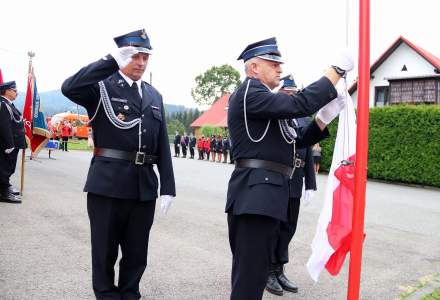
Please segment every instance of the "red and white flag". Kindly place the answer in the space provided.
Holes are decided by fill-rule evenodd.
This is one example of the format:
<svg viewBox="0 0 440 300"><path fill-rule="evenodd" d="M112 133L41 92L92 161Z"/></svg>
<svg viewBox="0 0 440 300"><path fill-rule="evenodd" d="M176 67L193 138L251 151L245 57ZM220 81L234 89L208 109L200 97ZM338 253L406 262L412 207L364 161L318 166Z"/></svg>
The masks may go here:
<svg viewBox="0 0 440 300"><path fill-rule="evenodd" d="M356 117L352 99L346 91L346 106L339 116L339 120L332 162L328 178L323 207L319 219L315 235L311 246L312 253L307 263L307 268L311 278L317 281L324 266L333 277L338 274L350 249L352 222L354 191L354 167L356 148Z"/></svg>

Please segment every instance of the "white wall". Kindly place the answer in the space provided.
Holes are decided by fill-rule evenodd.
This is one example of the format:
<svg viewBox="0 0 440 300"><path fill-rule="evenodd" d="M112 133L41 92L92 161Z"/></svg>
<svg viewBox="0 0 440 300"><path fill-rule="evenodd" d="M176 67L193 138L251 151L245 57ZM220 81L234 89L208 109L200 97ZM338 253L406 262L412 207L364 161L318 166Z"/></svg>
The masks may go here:
<svg viewBox="0 0 440 300"><path fill-rule="evenodd" d="M370 85L369 96L370 100L369 103L370 107L374 107L375 87L378 86L388 86L389 82L384 78L406 77L437 74L434 71L434 66L432 65L414 50L406 44L402 43L375 71L373 74L374 78L370 80ZM356 106L357 103L358 89L351 96ZM403 65L406 65L408 71L401 71Z"/></svg>

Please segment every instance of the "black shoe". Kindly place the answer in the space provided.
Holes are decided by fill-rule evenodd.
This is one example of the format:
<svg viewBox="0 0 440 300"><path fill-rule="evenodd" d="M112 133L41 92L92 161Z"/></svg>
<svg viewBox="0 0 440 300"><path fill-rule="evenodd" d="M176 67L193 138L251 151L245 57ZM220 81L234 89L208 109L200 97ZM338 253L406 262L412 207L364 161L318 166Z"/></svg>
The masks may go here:
<svg viewBox="0 0 440 300"><path fill-rule="evenodd" d="M19 197L12 194L7 191L6 192L1 194L0 201L0 202L4 202L18 204L22 202L20 198Z"/></svg>
<svg viewBox="0 0 440 300"><path fill-rule="evenodd" d="M283 294L283 289L281 285L279 283L276 277L274 272L271 272L268 277L265 289L269 292L273 294L278 296L282 296Z"/></svg>
<svg viewBox="0 0 440 300"><path fill-rule="evenodd" d="M277 269L276 276L277 280L281 287L285 290L293 293L297 293L298 291L298 287L292 282L288 279L284 273L284 268L282 265L278 271Z"/></svg>
<svg viewBox="0 0 440 300"><path fill-rule="evenodd" d="M8 188L8 192L14 195L20 195L20 191L16 190L13 186L9 186Z"/></svg>

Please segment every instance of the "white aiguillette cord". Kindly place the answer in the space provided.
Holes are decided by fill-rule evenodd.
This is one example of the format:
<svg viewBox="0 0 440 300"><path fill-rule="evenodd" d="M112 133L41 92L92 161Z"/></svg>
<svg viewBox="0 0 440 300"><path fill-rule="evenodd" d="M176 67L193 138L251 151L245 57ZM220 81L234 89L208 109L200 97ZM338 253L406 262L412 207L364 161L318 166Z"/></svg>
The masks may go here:
<svg viewBox="0 0 440 300"><path fill-rule="evenodd" d="M265 130L261 137L257 139L254 139L250 134L247 121L246 108L246 100L249 87L251 79L249 77L247 84L243 100L244 114L244 119L246 131L249 138L252 142L257 143L263 140L267 133L271 122L269 119ZM296 137L296 133L295 131L291 132L292 136L292 137L289 141L289 139L284 133L281 122L285 121L283 120L278 120L278 122L281 134L284 140L289 144L293 144L293 168L290 176L290 180L292 178L296 168L295 160L296 156L296 142L294 137Z"/></svg>
<svg viewBox="0 0 440 300"><path fill-rule="evenodd" d="M88 125L94 120L97 115L101 102L103 107L106 115L111 124L118 128L118 129L127 130L139 125L138 136L139 134L139 142L138 140L139 148L139 153L141 148L142 120L141 118L137 118L127 122L120 120L115 114L110 101L104 82L100 81L98 84L100 89L100 98L94 114L91 119L87 122L82 122L79 117L79 109L77 105L78 120L83 124Z"/></svg>

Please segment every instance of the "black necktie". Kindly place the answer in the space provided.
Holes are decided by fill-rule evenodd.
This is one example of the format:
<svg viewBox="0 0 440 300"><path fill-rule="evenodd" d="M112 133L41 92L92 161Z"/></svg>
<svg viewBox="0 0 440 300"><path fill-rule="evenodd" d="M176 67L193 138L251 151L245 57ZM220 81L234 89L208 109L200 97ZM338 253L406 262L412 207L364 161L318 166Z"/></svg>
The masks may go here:
<svg viewBox="0 0 440 300"><path fill-rule="evenodd" d="M138 97L140 97L138 86L136 82L133 82L132 86L131 87Z"/></svg>

